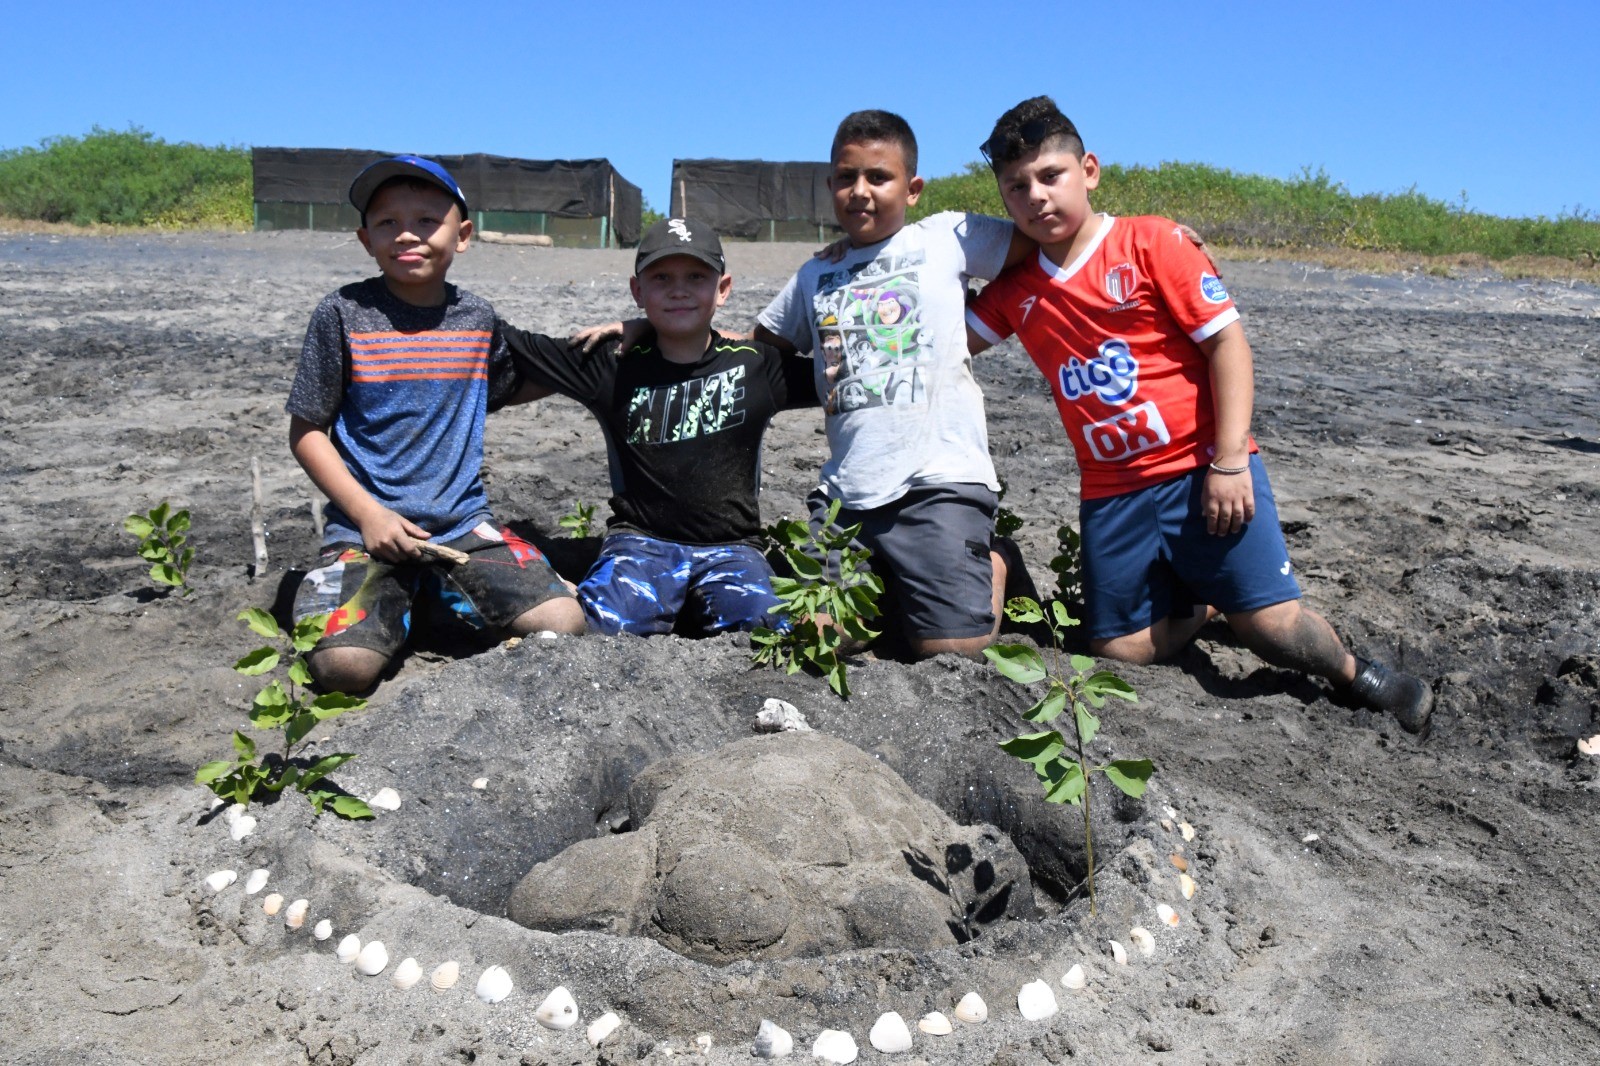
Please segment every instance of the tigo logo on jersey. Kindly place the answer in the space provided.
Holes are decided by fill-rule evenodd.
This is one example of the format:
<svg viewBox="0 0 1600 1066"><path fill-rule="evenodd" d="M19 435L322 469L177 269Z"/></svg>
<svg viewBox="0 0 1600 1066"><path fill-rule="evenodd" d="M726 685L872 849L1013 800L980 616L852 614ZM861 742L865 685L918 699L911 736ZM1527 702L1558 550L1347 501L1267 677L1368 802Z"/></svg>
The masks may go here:
<svg viewBox="0 0 1600 1066"><path fill-rule="evenodd" d="M1133 396L1137 388L1138 363L1133 357L1126 342L1116 338L1101 343L1097 357L1085 363L1074 357L1058 369L1058 382L1063 398L1074 402L1093 392L1107 405L1121 404Z"/></svg>
<svg viewBox="0 0 1600 1066"><path fill-rule="evenodd" d="M1200 283L1201 293L1208 302L1215 304L1225 303L1229 298L1229 294L1220 279L1209 273L1202 273Z"/></svg>
<svg viewBox="0 0 1600 1066"><path fill-rule="evenodd" d="M1083 432L1091 453L1100 461L1111 462L1127 461L1142 453L1163 447L1170 442L1170 434L1154 402L1146 402L1109 418L1083 427Z"/></svg>
<svg viewBox="0 0 1600 1066"><path fill-rule="evenodd" d="M1121 304L1131 299L1138 280L1136 271L1132 264L1126 262L1113 267L1105 276L1105 292L1114 303Z"/></svg>

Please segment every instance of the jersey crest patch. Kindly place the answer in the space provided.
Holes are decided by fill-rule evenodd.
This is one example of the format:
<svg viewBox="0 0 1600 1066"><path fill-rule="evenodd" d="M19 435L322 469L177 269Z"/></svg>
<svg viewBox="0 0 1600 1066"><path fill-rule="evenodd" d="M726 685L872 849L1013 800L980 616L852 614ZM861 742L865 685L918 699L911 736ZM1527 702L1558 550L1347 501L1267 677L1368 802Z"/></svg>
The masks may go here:
<svg viewBox="0 0 1600 1066"><path fill-rule="evenodd" d="M1209 273L1202 273L1200 281L1201 294L1209 303L1218 304L1226 302L1229 298L1229 294L1220 279Z"/></svg>
<svg viewBox="0 0 1600 1066"><path fill-rule="evenodd" d="M1130 300L1138 281L1137 272L1131 263L1125 262L1111 268L1105 276L1105 291L1113 303L1120 305Z"/></svg>

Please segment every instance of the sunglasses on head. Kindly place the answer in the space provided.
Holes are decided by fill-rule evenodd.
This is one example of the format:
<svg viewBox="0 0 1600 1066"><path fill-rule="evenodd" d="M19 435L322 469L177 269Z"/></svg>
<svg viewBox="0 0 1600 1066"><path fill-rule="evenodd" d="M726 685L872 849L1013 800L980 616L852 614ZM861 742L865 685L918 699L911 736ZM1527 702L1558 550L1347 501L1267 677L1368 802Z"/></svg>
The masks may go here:
<svg viewBox="0 0 1600 1066"><path fill-rule="evenodd" d="M1019 140L1025 149L1031 149L1041 144L1054 133L1061 132L1052 121L1045 119L1034 119L1022 124L1015 134L995 134L978 147L987 165L994 166L993 154L999 153L1014 140Z"/></svg>

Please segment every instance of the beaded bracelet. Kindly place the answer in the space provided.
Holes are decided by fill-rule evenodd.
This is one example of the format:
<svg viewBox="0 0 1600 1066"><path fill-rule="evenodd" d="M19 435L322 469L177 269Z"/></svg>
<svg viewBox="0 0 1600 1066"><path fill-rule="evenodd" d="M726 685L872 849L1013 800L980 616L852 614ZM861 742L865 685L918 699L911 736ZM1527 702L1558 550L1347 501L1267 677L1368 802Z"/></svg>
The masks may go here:
<svg viewBox="0 0 1600 1066"><path fill-rule="evenodd" d="M1236 475L1244 473L1249 470L1248 464L1237 467L1223 467L1213 462L1208 465L1210 470L1219 474L1226 475Z"/></svg>

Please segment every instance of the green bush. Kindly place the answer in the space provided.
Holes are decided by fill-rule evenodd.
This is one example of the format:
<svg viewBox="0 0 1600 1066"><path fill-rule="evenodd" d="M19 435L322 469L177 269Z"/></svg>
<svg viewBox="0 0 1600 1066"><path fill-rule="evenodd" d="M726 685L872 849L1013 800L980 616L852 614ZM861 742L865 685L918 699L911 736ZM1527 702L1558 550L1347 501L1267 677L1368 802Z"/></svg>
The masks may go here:
<svg viewBox="0 0 1600 1066"><path fill-rule="evenodd" d="M1190 224L1210 242L1248 247L1335 248L1434 255L1477 254L1493 259L1527 256L1581 257L1600 250L1600 218L1579 212L1557 218L1514 219L1489 215L1427 197L1412 189L1393 195L1355 195L1321 170L1307 169L1287 180L1234 172L1200 164L1168 162L1155 167L1104 165L1099 186L1091 198L1095 208L1119 216L1160 215ZM961 173L927 181L913 218L947 209L1005 215L994 178L986 165L973 162Z"/></svg>
<svg viewBox="0 0 1600 1066"><path fill-rule="evenodd" d="M0 214L25 219L86 225L237 225L251 222L251 159L248 149L168 143L135 126L120 132L96 127L87 136L47 138L39 147L0 150Z"/></svg>

